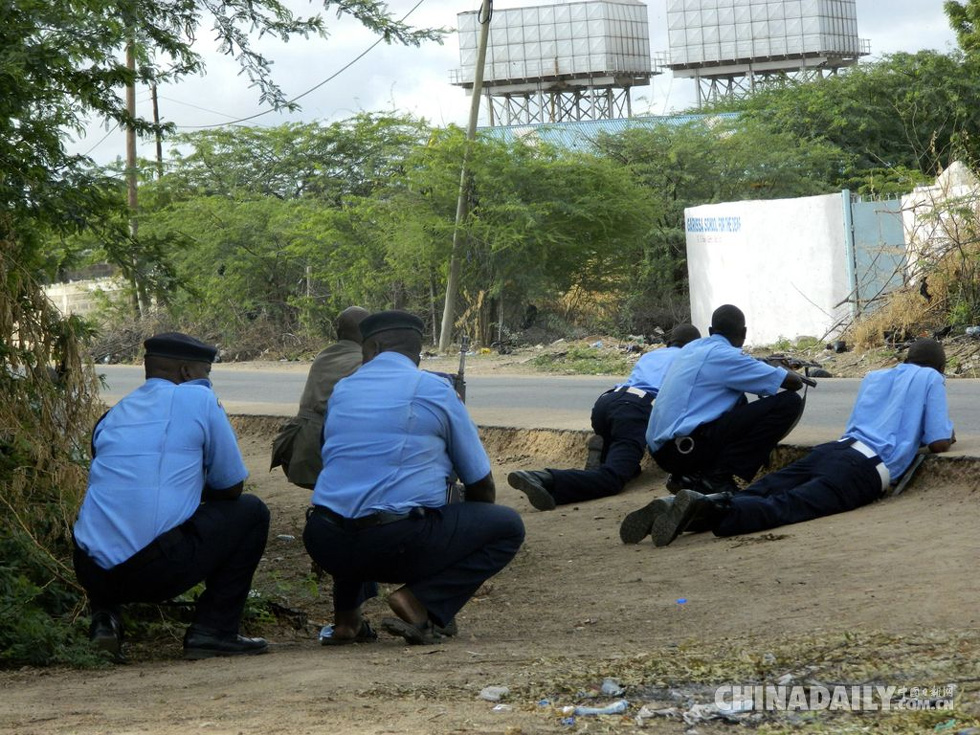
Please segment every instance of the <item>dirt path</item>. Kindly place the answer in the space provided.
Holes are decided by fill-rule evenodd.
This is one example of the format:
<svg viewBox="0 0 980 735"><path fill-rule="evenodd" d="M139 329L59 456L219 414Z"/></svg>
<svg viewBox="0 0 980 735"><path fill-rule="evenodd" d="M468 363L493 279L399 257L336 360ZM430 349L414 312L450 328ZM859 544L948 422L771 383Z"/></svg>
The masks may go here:
<svg viewBox="0 0 980 735"><path fill-rule="evenodd" d="M913 732L953 718L964 727L980 712L977 560L980 552L977 464L939 461L902 496L850 513L757 535L724 539L689 534L667 548L620 545L617 527L622 516L662 491L663 476L651 466L618 497L540 514L505 483L507 470L578 462L584 458L584 435L576 433L485 431L485 441L494 459L499 501L522 510L528 539L517 559L460 613L460 638L436 647L408 648L388 636L374 644L338 649L320 648L314 631L329 618L329 591L315 598L300 537L308 494L267 471L271 424L252 419L239 428L251 475L248 489L266 499L272 509L274 529L255 587L286 607L305 611L310 621L296 630L283 625L254 628L275 642L273 654L244 660L180 661L179 628L162 645L130 644L131 664L97 671L25 670L0 674L0 733L33 734L160 733L268 734L327 733L407 733L686 732L683 721L658 717L636 721L642 704L676 694L709 704L718 684L751 684L790 676L794 682L879 683L901 686L960 684L956 713L888 716L894 732ZM618 678L632 707L627 715L564 721L561 706L612 701L615 697L590 698L606 676ZM825 714L796 721L806 732L849 731L882 716ZM490 685L510 688L503 712L477 695ZM713 722L697 726L699 733L731 732L733 725ZM387 612L382 601L366 610L375 621ZM794 720L784 718L770 721L787 728Z"/></svg>

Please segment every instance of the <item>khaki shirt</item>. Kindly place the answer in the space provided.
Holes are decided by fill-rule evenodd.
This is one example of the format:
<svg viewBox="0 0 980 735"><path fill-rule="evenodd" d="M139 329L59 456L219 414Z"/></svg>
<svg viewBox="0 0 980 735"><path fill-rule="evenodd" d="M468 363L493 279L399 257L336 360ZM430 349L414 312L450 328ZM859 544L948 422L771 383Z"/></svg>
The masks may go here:
<svg viewBox="0 0 980 735"><path fill-rule="evenodd" d="M348 340L341 340L319 352L312 365L300 401L298 414L283 425L273 442L272 461L270 469L282 466L289 482L305 488L313 488L322 466L321 452L323 427L327 403L337 382L356 371L362 364L362 351L360 343Z"/></svg>

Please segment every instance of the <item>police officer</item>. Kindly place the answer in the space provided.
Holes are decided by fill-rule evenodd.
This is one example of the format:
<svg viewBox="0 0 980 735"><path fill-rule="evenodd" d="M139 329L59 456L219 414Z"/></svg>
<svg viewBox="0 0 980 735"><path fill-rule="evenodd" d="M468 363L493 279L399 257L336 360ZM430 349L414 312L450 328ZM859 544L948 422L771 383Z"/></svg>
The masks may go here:
<svg viewBox="0 0 980 735"><path fill-rule="evenodd" d="M370 312L358 306L352 306L341 312L335 323L337 342L320 351L311 366L300 401L298 415L286 422L273 442L273 454L270 470L281 465L290 483L312 490L322 465L321 456L323 426L327 402L337 382L357 370L362 363L362 350L359 324Z"/></svg>
<svg viewBox="0 0 980 735"><path fill-rule="evenodd" d="M653 408L646 434L646 441L657 464L669 473L668 488L676 489L677 478L692 478L698 489L708 493L737 491L733 474L749 482L767 460L772 449L792 428L802 412L802 399L796 393L804 384L797 373L759 361L741 352L747 333L743 311L732 305L722 305L713 314L708 337L693 341L682 350L669 368ZM663 499L657 499L638 511L628 515L619 529L624 543L635 543L649 534L655 514L663 509ZM747 402L746 392L760 396L757 401Z"/></svg>
<svg viewBox="0 0 980 735"><path fill-rule="evenodd" d="M204 580L206 588L197 601L194 620L184 636L184 655L191 659L267 652L266 640L239 636L239 626L253 575L264 550L269 526L269 513L262 501L241 491L247 474L232 428L210 385L209 375L217 349L182 333L163 333L144 341L146 383L123 398L102 417L94 429L88 487L74 530L76 576L88 595L92 612L90 635L96 645L120 660L123 632L120 605L129 602L157 602L177 596Z"/></svg>
<svg viewBox="0 0 980 735"><path fill-rule="evenodd" d="M904 474L921 446L934 453L947 452L956 440L949 414L944 382L945 354L941 345L931 338L917 340L909 349L905 363L890 369L871 372L864 378L842 439L817 446L807 456L781 470L769 474L734 496L727 493L704 495L688 489L679 492L668 511L656 517L651 534L656 546L666 546L694 523L701 530L711 530L719 537L760 531L851 510L875 501L888 489L890 480Z"/></svg>
<svg viewBox="0 0 980 735"><path fill-rule="evenodd" d="M686 344L701 337L699 330L691 324L680 324L673 328L667 346L647 353L639 359L625 382L602 394L594 405L591 416L592 427L602 443L599 467L593 469L571 470L515 471L508 474L508 483L525 494L537 510L552 510L558 505L580 502L618 494L627 482L638 474L645 447L645 435L653 404L668 368Z"/></svg>
<svg viewBox="0 0 980 735"><path fill-rule="evenodd" d="M375 581L403 583L387 600L396 617L383 619L384 629L412 644L436 643L454 622L454 617L485 580L507 566L524 540L524 527L517 511L494 504L495 492L489 460L474 425L448 380L418 369L424 324L416 317L403 311L384 311L362 320L364 366L337 384L330 399L324 433L323 468L316 482L304 535L305 548L316 563L333 576L335 623L329 640L334 644L373 640L375 634L361 614L361 603L377 594ZM446 505L447 483L454 470L465 486L465 501Z"/></svg>

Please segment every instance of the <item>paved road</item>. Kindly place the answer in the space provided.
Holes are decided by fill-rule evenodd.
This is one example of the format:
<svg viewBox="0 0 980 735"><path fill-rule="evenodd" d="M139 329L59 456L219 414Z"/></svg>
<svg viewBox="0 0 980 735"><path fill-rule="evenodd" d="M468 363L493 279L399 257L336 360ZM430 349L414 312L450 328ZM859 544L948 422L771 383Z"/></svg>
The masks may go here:
<svg viewBox="0 0 980 735"><path fill-rule="evenodd" d="M511 376L467 376L467 404L474 419L479 425L566 429L589 429L589 412L596 397L614 382L609 377L515 375ZM305 381L306 371L286 370L254 370L219 365L214 366L212 377L217 392L229 413L293 415ZM813 444L839 437L848 416L860 381L856 379L825 379L809 391L804 415L788 440L802 444ZM956 453L980 457L980 380L949 380L947 384L952 416L957 429ZM143 382L142 367L120 366L100 366L98 371L104 374L107 386L102 395L107 401L114 402Z"/></svg>

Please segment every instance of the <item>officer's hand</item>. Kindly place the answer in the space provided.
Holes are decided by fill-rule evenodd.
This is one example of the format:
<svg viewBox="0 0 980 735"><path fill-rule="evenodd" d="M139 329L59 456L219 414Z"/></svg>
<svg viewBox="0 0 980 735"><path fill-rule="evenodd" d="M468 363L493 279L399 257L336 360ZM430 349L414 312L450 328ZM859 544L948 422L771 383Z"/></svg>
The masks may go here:
<svg viewBox="0 0 980 735"><path fill-rule="evenodd" d="M794 371L788 370L786 376L781 384L781 388L791 391L798 391L803 387L804 383L802 377Z"/></svg>
<svg viewBox="0 0 980 735"><path fill-rule="evenodd" d="M491 474L488 473L484 478L472 484L465 485L465 501L486 502L491 504L495 502L495 485Z"/></svg>

